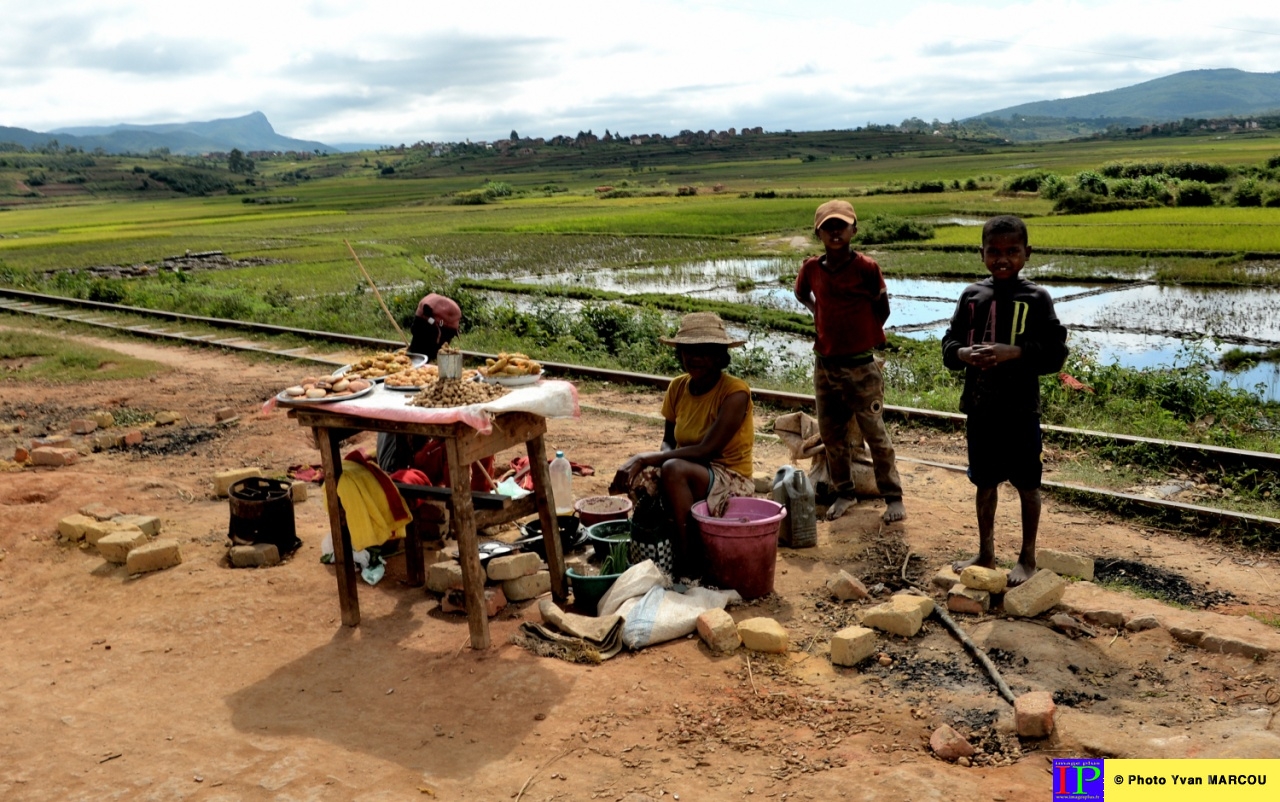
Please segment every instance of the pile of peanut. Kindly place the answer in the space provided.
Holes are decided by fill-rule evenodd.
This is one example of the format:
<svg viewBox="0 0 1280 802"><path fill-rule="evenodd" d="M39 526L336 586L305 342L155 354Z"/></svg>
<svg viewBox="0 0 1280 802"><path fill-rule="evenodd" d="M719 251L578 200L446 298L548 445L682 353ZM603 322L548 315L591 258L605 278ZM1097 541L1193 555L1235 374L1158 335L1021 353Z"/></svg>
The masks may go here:
<svg viewBox="0 0 1280 802"><path fill-rule="evenodd" d="M486 402L501 397L510 391L505 387L473 381L438 379L427 386L409 401L410 405L423 407L440 408L457 407Z"/></svg>

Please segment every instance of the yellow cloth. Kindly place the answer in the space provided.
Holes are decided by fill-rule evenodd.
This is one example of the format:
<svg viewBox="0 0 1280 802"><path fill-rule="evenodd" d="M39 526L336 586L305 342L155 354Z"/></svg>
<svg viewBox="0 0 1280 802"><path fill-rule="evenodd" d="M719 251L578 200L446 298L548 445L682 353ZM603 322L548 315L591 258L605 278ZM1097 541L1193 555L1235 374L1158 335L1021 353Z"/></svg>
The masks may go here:
<svg viewBox="0 0 1280 802"><path fill-rule="evenodd" d="M675 421L676 448L696 445L702 441L716 419L728 396L740 392L747 394L747 410L743 421L721 454L710 461L749 478L753 472L752 452L754 440L753 408L748 384L744 380L723 373L717 384L706 394L695 395L688 390L690 375L683 374L672 380L663 403L662 414L665 419Z"/></svg>
<svg viewBox="0 0 1280 802"><path fill-rule="evenodd" d="M343 463L342 472L337 485L337 492L344 512L353 550L357 551L381 544L391 539L405 536L405 527L413 518L408 512L401 520L394 518L385 492L371 471L358 463L348 460Z"/></svg>

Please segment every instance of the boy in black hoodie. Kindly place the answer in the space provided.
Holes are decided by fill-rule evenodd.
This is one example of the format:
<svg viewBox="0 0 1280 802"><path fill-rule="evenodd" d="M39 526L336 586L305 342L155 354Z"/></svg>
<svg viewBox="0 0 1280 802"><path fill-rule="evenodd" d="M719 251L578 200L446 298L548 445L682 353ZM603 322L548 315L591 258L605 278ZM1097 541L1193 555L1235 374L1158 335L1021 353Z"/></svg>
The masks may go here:
<svg viewBox="0 0 1280 802"><path fill-rule="evenodd" d="M965 382L959 408L966 413L970 481L975 485L980 547L977 557L953 565L957 572L970 565L995 568L994 522L998 499L997 488L1002 481L1010 481L1021 495L1022 545L1017 566L1009 573L1008 584L1015 587L1035 574L1036 539L1041 509L1040 485L1042 472L1039 375L1059 372L1067 357L1066 330L1058 320L1049 293L1018 275L1031 253L1025 222L1014 216L998 216L988 221L983 228L981 254L991 277L968 286L963 292L942 343L944 364L952 370L965 370Z"/></svg>

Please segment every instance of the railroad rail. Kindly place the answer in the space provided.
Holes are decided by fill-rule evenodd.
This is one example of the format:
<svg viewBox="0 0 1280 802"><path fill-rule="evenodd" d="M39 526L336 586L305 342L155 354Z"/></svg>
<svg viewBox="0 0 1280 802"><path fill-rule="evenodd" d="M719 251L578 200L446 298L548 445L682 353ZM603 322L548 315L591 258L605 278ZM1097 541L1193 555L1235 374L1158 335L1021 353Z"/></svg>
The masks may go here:
<svg viewBox="0 0 1280 802"><path fill-rule="evenodd" d="M307 352L310 347L278 348L251 341L243 336L220 337L215 334L194 334L181 330L183 324L277 337L284 336L319 342L379 349L402 347L399 341L363 336L201 316L0 288L0 311L78 323L149 338L238 350L330 365L343 365L343 361ZM1163 448L1190 462L1209 462L1223 469L1256 469L1280 472L1280 454L1074 428L1045 424L1042 430L1057 437ZM1101 501L1156 508L1168 513L1223 519L1243 526L1280 528L1279 519L1077 485L1045 482L1045 487L1096 496ZM672 377L545 361L541 363L553 372L621 384L666 388ZM964 414L891 405L884 406L886 417L956 428L963 426ZM756 401L785 408L812 408L815 400L812 395L756 388L751 391ZM176 325L170 328L113 321L104 315L126 315L168 321ZM964 470L963 466L907 458L903 460L954 470ZM481 359L495 355L463 350L469 359Z"/></svg>

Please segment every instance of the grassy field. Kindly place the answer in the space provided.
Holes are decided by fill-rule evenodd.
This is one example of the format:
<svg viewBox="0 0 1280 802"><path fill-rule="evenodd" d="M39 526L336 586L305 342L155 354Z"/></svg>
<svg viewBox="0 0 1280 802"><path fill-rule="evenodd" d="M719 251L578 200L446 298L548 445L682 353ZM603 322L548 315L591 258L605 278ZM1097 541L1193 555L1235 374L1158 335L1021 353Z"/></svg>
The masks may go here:
<svg viewBox="0 0 1280 802"><path fill-rule="evenodd" d="M58 383L71 383L103 380L144 378L166 370L162 365L146 360L139 360L115 351L77 344L70 345L55 337L25 332L0 331L0 387L5 382L39 381Z"/></svg>

